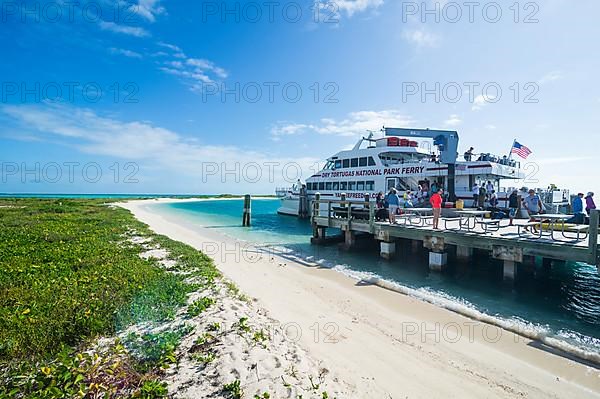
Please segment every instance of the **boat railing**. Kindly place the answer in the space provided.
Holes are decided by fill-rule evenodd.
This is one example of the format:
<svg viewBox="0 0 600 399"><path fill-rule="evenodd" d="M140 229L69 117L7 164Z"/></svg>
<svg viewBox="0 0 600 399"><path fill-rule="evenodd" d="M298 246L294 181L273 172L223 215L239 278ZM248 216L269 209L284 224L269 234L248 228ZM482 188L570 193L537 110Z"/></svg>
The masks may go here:
<svg viewBox="0 0 600 399"><path fill-rule="evenodd" d="M502 165L508 166L520 169L522 164L518 161L511 159L507 157L502 157L489 153L482 153L479 157L474 160L479 162L484 161L496 163Z"/></svg>
<svg viewBox="0 0 600 399"><path fill-rule="evenodd" d="M294 187L277 187L275 190L277 196L286 196L289 192L293 192Z"/></svg>

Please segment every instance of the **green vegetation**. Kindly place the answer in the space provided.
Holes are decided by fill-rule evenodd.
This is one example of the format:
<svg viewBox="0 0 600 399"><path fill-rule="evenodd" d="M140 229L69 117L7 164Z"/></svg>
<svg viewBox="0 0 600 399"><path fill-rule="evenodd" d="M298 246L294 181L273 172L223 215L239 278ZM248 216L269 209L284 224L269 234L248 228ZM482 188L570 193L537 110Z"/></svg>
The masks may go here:
<svg viewBox="0 0 600 399"><path fill-rule="evenodd" d="M241 317L238 322L233 325L238 329L240 333L249 333L251 330L250 326L248 326L247 321L248 323L248 318L246 317Z"/></svg>
<svg viewBox="0 0 600 399"><path fill-rule="evenodd" d="M237 380L233 382L228 384L227 384L223 387L224 392L228 394L230 398L235 399L241 399L243 395L243 390L242 392L240 380Z"/></svg>
<svg viewBox="0 0 600 399"><path fill-rule="evenodd" d="M212 298L206 297L204 297L192 303L188 308L188 315L191 317L195 317L199 315L212 305L215 304L215 300Z"/></svg>
<svg viewBox="0 0 600 399"><path fill-rule="evenodd" d="M126 210L107 205L105 200L48 199L4 199L0 204L0 397L19 398L108 397L121 396L124 392L136 398L159 398L167 395L166 387L159 381L160 369L176 362L174 354L179 341L190 330L184 327L174 332L130 337L125 344L112 344L100 354L85 352L90 343L99 336L110 336L130 325L142 322L163 322L173 319L178 309L185 305L188 293L211 286L219 275L210 258L188 246L154 234ZM157 259L144 260L138 255L145 250L141 245L131 243L130 238L142 236L168 251L170 259L176 260L176 270L184 273L170 273L160 267ZM196 284L186 282L188 277L196 277Z"/></svg>
<svg viewBox="0 0 600 399"><path fill-rule="evenodd" d="M175 352L182 338L192 331L190 326L182 326L174 331L165 331L158 333L152 333L141 335L133 333L128 336L125 343L127 348L133 351L134 355L140 362L139 366L140 370L145 371L151 370L157 367L164 369L169 368L171 364L175 364L177 360Z"/></svg>
<svg viewBox="0 0 600 399"><path fill-rule="evenodd" d="M234 283L230 281L224 281L224 283L230 295L242 301L247 302L251 302L249 298L244 294L240 292L239 287Z"/></svg>

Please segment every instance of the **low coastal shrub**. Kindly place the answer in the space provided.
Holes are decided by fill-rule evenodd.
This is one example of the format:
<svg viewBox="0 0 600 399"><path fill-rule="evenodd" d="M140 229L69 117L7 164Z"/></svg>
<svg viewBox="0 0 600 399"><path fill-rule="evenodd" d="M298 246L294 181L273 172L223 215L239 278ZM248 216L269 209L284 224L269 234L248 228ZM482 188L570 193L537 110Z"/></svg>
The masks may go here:
<svg viewBox="0 0 600 399"><path fill-rule="evenodd" d="M233 399L241 399L243 395L243 392L241 388L241 384L240 380L236 380L231 383L224 385L223 391L229 396L227 397L229 397Z"/></svg>
<svg viewBox="0 0 600 399"><path fill-rule="evenodd" d="M215 304L215 299L208 297L204 297L200 299L193 302L188 308L187 314L191 317L195 317L199 315L211 306Z"/></svg>
<svg viewBox="0 0 600 399"><path fill-rule="evenodd" d="M158 333L139 334L133 333L128 336L125 342L125 346L130 349L139 362L140 370L145 371L151 370L157 367L164 369L168 368L173 364L177 363L175 352L180 343L182 338L190 333L194 329L189 326L182 326L172 331L165 331Z"/></svg>
<svg viewBox="0 0 600 399"><path fill-rule="evenodd" d="M147 226L136 220L128 210L108 205L105 200L86 200L2 199L0 206L0 397L18 398L113 397L111 386L117 387L120 397L125 392L137 398L157 398L166 396L166 387L158 381L154 366L165 367L175 361L174 350L185 331L175 331L173 335L140 337L141 342L156 350L141 360L129 354L129 349L120 344L110 346L101 357L85 350L96 337L112 335L130 325L148 321L159 322L173 319L180 308L185 305L188 293L211 285L219 275L210 258L189 246L152 233ZM160 266L157 259L144 260L139 256L146 248L129 241L139 236L168 251L171 259L176 260L176 268L187 273L170 273ZM110 374L122 376L122 383L106 384ZM110 360L118 359L123 368L113 371ZM187 283L189 276L197 277L195 284Z"/></svg>

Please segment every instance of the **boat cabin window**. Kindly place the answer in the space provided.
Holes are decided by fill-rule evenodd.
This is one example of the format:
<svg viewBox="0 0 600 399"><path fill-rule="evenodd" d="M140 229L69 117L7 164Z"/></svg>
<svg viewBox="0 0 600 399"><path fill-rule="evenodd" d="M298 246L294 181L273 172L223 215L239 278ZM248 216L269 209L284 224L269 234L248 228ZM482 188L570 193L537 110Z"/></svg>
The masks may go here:
<svg viewBox="0 0 600 399"><path fill-rule="evenodd" d="M340 160L336 160L335 163L335 169L339 169L342 168L342 161Z"/></svg>
<svg viewBox="0 0 600 399"><path fill-rule="evenodd" d="M345 168L349 168L350 166L350 160L348 159L344 159L342 162L343 166L341 167Z"/></svg>
<svg viewBox="0 0 600 399"><path fill-rule="evenodd" d="M387 180L387 191L392 190L390 189L395 188L396 184L396 179L395 179L392 178Z"/></svg>
<svg viewBox="0 0 600 399"><path fill-rule="evenodd" d="M359 182L357 182L357 191L364 191L365 189L365 182L363 181Z"/></svg>
<svg viewBox="0 0 600 399"><path fill-rule="evenodd" d="M359 162L358 158L352 158L351 161L351 167L358 167Z"/></svg>
<svg viewBox="0 0 600 399"><path fill-rule="evenodd" d="M374 191L375 187L375 182L373 181L367 181L365 187L366 191Z"/></svg>
<svg viewBox="0 0 600 399"><path fill-rule="evenodd" d="M340 186L339 182L333 182L333 189L334 191L338 191L339 190L339 186Z"/></svg>
<svg viewBox="0 0 600 399"><path fill-rule="evenodd" d="M324 190L325 188L325 184L324 182L320 182L318 185L318 190Z"/></svg>
<svg viewBox="0 0 600 399"><path fill-rule="evenodd" d="M340 184L340 188L342 191L346 191L348 186L347 182L341 182Z"/></svg>
<svg viewBox="0 0 600 399"><path fill-rule="evenodd" d="M327 182L326 184L326 188L324 189L328 190L332 190L332 182Z"/></svg>
<svg viewBox="0 0 600 399"><path fill-rule="evenodd" d="M359 166L362 167L367 166L368 161L367 158L368 157L363 157L359 159Z"/></svg>
<svg viewBox="0 0 600 399"><path fill-rule="evenodd" d="M375 161L373 157L368 157L368 166L376 166L376 165Z"/></svg>
<svg viewBox="0 0 600 399"><path fill-rule="evenodd" d="M312 183L308 183L306 184L307 186L307 190L312 190Z"/></svg>
<svg viewBox="0 0 600 399"><path fill-rule="evenodd" d="M335 164L331 161L328 161L325 166L324 168L325 170L332 169L334 165Z"/></svg>
<svg viewBox="0 0 600 399"><path fill-rule="evenodd" d="M356 182L349 182L348 185L348 191L355 191L356 189Z"/></svg>

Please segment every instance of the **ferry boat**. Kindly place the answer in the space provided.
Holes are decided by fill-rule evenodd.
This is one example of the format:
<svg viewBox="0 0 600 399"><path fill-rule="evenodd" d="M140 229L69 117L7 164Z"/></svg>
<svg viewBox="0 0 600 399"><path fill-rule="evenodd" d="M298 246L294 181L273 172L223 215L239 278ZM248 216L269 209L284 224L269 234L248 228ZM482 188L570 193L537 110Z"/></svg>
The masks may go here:
<svg viewBox="0 0 600 399"><path fill-rule="evenodd" d="M321 171L307 179L305 183L299 182L291 188L276 189L276 193L282 203L277 213L288 215L299 216L302 198L306 192L309 207L316 193L320 193L322 199L339 200L344 192L348 201L364 202L365 194L369 194L373 198L380 192L387 193L392 188L396 189L402 201L406 192L415 193L410 203L415 206L429 206L428 198L436 187L450 191L450 201L463 200L467 207L474 205L474 184L485 187L490 183L498 195L499 207L508 207L508 197L513 189L503 188L502 181L515 181L525 179L520 163L507 156L500 157L489 154L477 155L470 159L467 155L464 161L458 160L458 136L457 132L422 129L384 129L384 136L375 140L372 133L368 138L361 138L351 150L338 152L327 160Z"/></svg>

